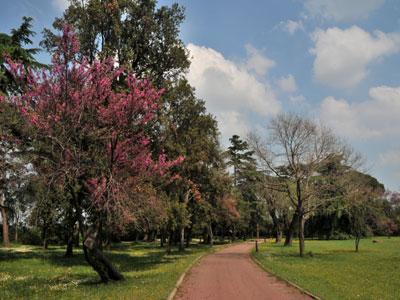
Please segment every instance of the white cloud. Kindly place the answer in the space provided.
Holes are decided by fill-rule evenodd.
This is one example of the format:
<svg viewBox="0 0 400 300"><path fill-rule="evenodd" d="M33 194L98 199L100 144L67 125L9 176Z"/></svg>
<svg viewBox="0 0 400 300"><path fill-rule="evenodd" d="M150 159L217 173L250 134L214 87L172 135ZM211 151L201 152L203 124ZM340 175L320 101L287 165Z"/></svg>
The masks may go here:
<svg viewBox="0 0 400 300"><path fill-rule="evenodd" d="M326 85L338 88L350 88L355 86L367 76L370 64L381 58L400 51L400 34L392 33L387 34L380 31L376 31L371 34L356 26L351 27L343 30L336 27L325 30L316 30L312 35L312 39L316 46L309 51L316 56L315 57L313 68L314 76L316 80Z"/></svg>
<svg viewBox="0 0 400 300"><path fill-rule="evenodd" d="M282 77L276 81L279 87L283 92L292 93L296 91L297 91L297 85L294 76L291 74L289 74L289 75L285 77Z"/></svg>
<svg viewBox="0 0 400 300"><path fill-rule="evenodd" d="M281 22L280 24L284 31L285 31L292 35L298 31L304 31L304 26L302 21L300 20L298 21L288 20L284 22Z"/></svg>
<svg viewBox="0 0 400 300"><path fill-rule="evenodd" d="M254 71L257 75L264 76L267 74L268 70L275 66L275 62L272 60L264 56L260 51L249 44L248 43L245 47L248 56L245 64L247 69L251 71Z"/></svg>
<svg viewBox="0 0 400 300"><path fill-rule="evenodd" d="M52 0L52 5L57 9L61 11L64 11L69 5L69 0Z"/></svg>
<svg viewBox="0 0 400 300"><path fill-rule="evenodd" d="M253 113L263 117L273 115L279 112L281 108L274 92L268 82L261 81L258 77L249 70L249 64L237 63L227 59L220 53L210 48L190 44L186 47L190 50L191 64L187 77L190 84L195 87L197 96L205 100L207 108L211 113L215 114L218 120L223 139L226 140L233 131L240 132L247 128L247 124L246 117ZM266 64L262 69L256 70L250 68L260 74L267 70ZM254 48L249 48L251 53L259 55Z"/></svg>
<svg viewBox="0 0 400 300"><path fill-rule="evenodd" d="M382 6L385 0L306 0L304 4L306 11L312 16L330 20L339 21L354 21L358 19L364 19L368 17L370 13Z"/></svg>
<svg viewBox="0 0 400 300"><path fill-rule="evenodd" d="M215 113L218 119L218 123L221 134L226 142L230 136L236 134L242 137L246 136L249 130L249 126L244 115L236 111L230 111L222 112L223 111Z"/></svg>
<svg viewBox="0 0 400 300"><path fill-rule="evenodd" d="M290 96L289 99L292 104L301 104L305 103L306 98L302 95L298 95L294 96Z"/></svg>
<svg viewBox="0 0 400 300"><path fill-rule="evenodd" d="M357 140L387 140L396 141L400 140L399 120L400 112L400 87L379 86L370 89L369 94L371 99L366 101L352 104L343 99L336 99L332 97L328 97L323 100L320 109L320 118L325 122L332 127L341 135Z"/></svg>

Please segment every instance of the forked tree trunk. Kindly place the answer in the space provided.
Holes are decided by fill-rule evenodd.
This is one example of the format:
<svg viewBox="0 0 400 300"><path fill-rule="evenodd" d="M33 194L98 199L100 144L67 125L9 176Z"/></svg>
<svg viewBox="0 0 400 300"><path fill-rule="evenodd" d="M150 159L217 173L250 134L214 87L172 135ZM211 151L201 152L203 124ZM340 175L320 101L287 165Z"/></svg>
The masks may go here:
<svg viewBox="0 0 400 300"><path fill-rule="evenodd" d="M83 246L84 253L86 261L88 262L99 275L103 283L106 283L111 280L118 281L124 279L121 273L119 273L111 263L104 255L100 248L101 241L100 234L98 226L94 226L89 228L84 239Z"/></svg>
<svg viewBox="0 0 400 300"><path fill-rule="evenodd" d="M360 239L361 239L360 235L356 235L355 242L355 252L359 252L359 247Z"/></svg>
<svg viewBox="0 0 400 300"><path fill-rule="evenodd" d="M293 239L296 223L297 225L298 219L297 214L296 212L293 216L291 221L288 227L285 231L285 239L284 246L292 246Z"/></svg>

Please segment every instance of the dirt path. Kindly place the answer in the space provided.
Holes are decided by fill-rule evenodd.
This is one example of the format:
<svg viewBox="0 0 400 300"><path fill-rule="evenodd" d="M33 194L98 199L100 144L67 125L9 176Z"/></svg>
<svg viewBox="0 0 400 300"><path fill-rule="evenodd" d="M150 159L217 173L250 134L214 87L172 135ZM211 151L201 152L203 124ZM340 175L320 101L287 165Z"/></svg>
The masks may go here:
<svg viewBox="0 0 400 300"><path fill-rule="evenodd" d="M296 289L277 279L264 271L251 260L250 253L254 243L242 243L225 248L213 254L208 255L200 260L188 273L178 291L175 299L183 300L204 300L208 299L223 300L243 300L272 299L276 300L283 299L312 299Z"/></svg>

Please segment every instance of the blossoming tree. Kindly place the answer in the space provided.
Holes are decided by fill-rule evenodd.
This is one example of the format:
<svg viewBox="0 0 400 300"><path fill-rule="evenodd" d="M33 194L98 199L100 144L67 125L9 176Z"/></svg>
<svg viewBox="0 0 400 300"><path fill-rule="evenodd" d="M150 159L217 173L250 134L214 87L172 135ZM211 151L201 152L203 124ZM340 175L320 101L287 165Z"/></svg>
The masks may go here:
<svg viewBox="0 0 400 300"><path fill-rule="evenodd" d="M153 89L149 81L136 79L134 74L130 74L115 66L113 59L97 60L89 64L86 58L79 58L79 45L75 34L69 26L65 26L62 35L58 41L58 47L53 56L51 68L37 71L24 68L21 64L8 60L8 68L23 87L22 93L9 99L16 106L27 123L34 128L35 136L30 138L36 142L36 149L40 158L35 167L46 177L49 185L55 184L67 193L76 214L83 239L83 248L87 262L97 271L103 282L123 279L121 275L106 258L101 251L101 236L105 226L122 226L132 220L135 192L148 175L153 174L168 177L170 167L183 161L182 156L171 162L162 154L154 162L149 146L149 140L146 133L152 130L152 121L157 110L157 101L163 91Z"/></svg>

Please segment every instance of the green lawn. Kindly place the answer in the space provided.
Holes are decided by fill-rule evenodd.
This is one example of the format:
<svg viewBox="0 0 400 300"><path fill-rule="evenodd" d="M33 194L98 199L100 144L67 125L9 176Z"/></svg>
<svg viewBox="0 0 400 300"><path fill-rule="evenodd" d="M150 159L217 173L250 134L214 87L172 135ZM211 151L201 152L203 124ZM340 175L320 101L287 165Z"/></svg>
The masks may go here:
<svg viewBox="0 0 400 300"><path fill-rule="evenodd" d="M268 242L267 244L262 244L258 253L253 252L254 258L263 265L265 269L300 286L318 296L324 299L400 299L400 238L382 238L373 238L380 243L373 243L371 239L361 240L359 253L354 253L354 241L350 240L344 241L328 241L306 240L306 247L307 257L303 258L298 257L298 245L294 243L293 247L285 247Z"/></svg>
<svg viewBox="0 0 400 300"><path fill-rule="evenodd" d="M47 252L38 247L26 246L14 246L10 248L0 248L0 299L127 299L166 299L180 276L191 263L202 254L213 250L209 246L196 245L182 253L175 251L170 255L165 255L165 249L160 249L157 244L145 243L124 243L106 254L124 274L126 280L120 283L99 284L97 275L86 263L81 251L76 251L75 258L63 258L64 249L59 247L51 247Z"/></svg>

